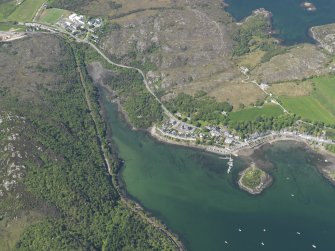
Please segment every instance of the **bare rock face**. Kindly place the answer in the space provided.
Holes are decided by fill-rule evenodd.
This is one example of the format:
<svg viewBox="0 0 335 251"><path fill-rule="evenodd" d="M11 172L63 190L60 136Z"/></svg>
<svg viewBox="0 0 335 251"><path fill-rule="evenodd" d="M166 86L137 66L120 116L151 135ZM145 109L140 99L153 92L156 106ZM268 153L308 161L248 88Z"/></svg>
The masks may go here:
<svg viewBox="0 0 335 251"><path fill-rule="evenodd" d="M232 42L229 31L230 27L222 22L219 16L223 16L223 11L215 5L220 3L213 0L214 4L211 3L202 8L204 1L186 1L189 3L183 8L172 8L162 9L158 11L150 10L136 13L116 19L115 29L111 30L109 35L102 42L103 48L111 54L122 59L124 63L129 63L129 55L134 56L143 63L150 63L156 66L156 67L147 78L152 79L151 83L156 83L159 78L159 88L169 92L175 87L192 85L193 81L198 81L203 82L207 85L217 88L217 82L210 80L212 76L225 74L236 77L241 77L231 59L232 55ZM210 9L214 6L214 11Z"/></svg>
<svg viewBox="0 0 335 251"><path fill-rule="evenodd" d="M330 53L334 53L335 51L335 24L327 24L329 25L325 25L313 27L310 30L313 37L320 45L320 46L326 50Z"/></svg>
<svg viewBox="0 0 335 251"><path fill-rule="evenodd" d="M269 62L263 64L259 67L253 70L252 73L253 76L263 81L270 83L281 82L295 80L299 80L317 75L325 74L329 72L329 70L326 66L329 62L329 58L320 50L316 47L307 43L289 50L287 53L273 57Z"/></svg>

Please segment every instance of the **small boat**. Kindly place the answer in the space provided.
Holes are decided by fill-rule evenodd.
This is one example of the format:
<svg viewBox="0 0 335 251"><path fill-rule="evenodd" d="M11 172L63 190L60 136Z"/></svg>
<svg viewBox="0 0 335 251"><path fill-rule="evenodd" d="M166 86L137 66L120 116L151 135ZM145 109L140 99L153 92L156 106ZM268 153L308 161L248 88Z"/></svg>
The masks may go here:
<svg viewBox="0 0 335 251"><path fill-rule="evenodd" d="M225 240L225 244L228 244L227 240L226 242Z"/></svg>
<svg viewBox="0 0 335 251"><path fill-rule="evenodd" d="M266 229L263 229L263 232L266 232Z"/></svg>
<svg viewBox="0 0 335 251"><path fill-rule="evenodd" d="M239 227L238 231L241 232L242 231Z"/></svg>
<svg viewBox="0 0 335 251"><path fill-rule="evenodd" d="M261 242L261 245L264 246L265 245L264 242Z"/></svg>
<svg viewBox="0 0 335 251"><path fill-rule="evenodd" d="M298 232L296 233L299 235L302 233Z"/></svg>
<svg viewBox="0 0 335 251"><path fill-rule="evenodd" d="M296 195L292 194L291 193L291 197L294 197Z"/></svg>
<svg viewBox="0 0 335 251"><path fill-rule="evenodd" d="M313 244L312 247L315 248L316 248L316 245Z"/></svg>

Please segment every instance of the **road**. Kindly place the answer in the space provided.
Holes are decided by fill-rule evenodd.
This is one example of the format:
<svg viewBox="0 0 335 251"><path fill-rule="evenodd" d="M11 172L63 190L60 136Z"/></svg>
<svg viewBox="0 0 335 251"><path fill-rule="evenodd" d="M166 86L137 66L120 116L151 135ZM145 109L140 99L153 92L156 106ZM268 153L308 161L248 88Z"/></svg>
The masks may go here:
<svg viewBox="0 0 335 251"><path fill-rule="evenodd" d="M164 112L170 119L178 121L178 119L170 112L156 95L151 89L149 85L145 75L143 71L142 70L138 68L125 65L116 63L112 61L98 48L92 43L86 40L80 40L78 41L84 43L88 44L93 48L109 63L115 66L128 69L132 69L135 70L141 74L143 79L143 83L144 83L146 88L150 94L154 97L161 106Z"/></svg>
<svg viewBox="0 0 335 251"><path fill-rule="evenodd" d="M43 2L42 4L37 11L34 16L32 20L34 23L36 19L39 15L40 15L42 11L46 6L46 2Z"/></svg>
<svg viewBox="0 0 335 251"><path fill-rule="evenodd" d="M245 72L243 70L239 69L242 74L247 78L241 81L248 84L248 82L254 84L263 91L266 95L271 97L271 102L281 107L281 108L285 113L290 114L287 109L282 106L273 96L272 93L268 92L258 84L256 80L250 80L250 76Z"/></svg>
<svg viewBox="0 0 335 251"><path fill-rule="evenodd" d="M121 192L119 187L116 181L116 176L112 170L112 165L111 165L107 147L103 144L103 140L97 128L97 119L91 103L83 75L76 57L77 69L80 77L82 85L85 95L85 99L88 107L93 121L98 141L103 159L104 159L105 165L109 173L112 177L112 181L114 186L118 191L120 195L122 203L123 201L127 207L136 214L149 224L155 227L165 235L176 246L179 251L184 251L185 249L182 242L160 222L154 218L148 216L143 208L137 203L133 201L126 196ZM96 50L106 61L115 66L130 69L134 69L138 71L142 76L145 84L148 90L157 100L161 104L164 111L170 118L175 118L165 107L151 90L148 85L148 83L144 74L140 69L116 63L112 61L93 44L87 41L82 40L75 37L71 34L67 32L60 32L65 33L76 39L76 41L88 44ZM55 32L55 30L49 27L51 32Z"/></svg>
<svg viewBox="0 0 335 251"><path fill-rule="evenodd" d="M97 46L90 42L86 39L81 39L77 37L63 29L59 27L50 26L45 24L34 22L30 22L32 23L26 23L26 25L31 26L39 27L51 31L49 32L53 32L57 31L57 32L65 34L73 38L79 43L84 43L89 45L97 52L110 64L121 68L130 69L136 70L139 74L140 73L143 79L143 82L145 86L148 91L156 100L161 106L165 115L170 119L174 120L179 121L166 107L151 89L149 85L146 77L144 73L141 69L134 67L121 64L114 62L107 57Z"/></svg>

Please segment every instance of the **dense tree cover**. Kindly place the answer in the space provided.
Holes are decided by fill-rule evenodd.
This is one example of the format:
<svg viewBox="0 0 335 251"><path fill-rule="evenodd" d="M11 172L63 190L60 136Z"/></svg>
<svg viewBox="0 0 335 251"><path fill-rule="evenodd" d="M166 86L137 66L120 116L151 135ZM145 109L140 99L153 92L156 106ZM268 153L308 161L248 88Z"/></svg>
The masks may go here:
<svg viewBox="0 0 335 251"><path fill-rule="evenodd" d="M259 48L264 51L267 52L262 56L261 61L261 63L264 63L268 61L273 57L277 55L282 54L288 51L288 49L287 47L283 47L277 44L270 41L266 41L261 44Z"/></svg>
<svg viewBox="0 0 335 251"><path fill-rule="evenodd" d="M66 9L76 11L78 7L82 7L90 2L88 1L90 0L48 0L48 7L55 8Z"/></svg>
<svg viewBox="0 0 335 251"><path fill-rule="evenodd" d="M17 250L173 250L173 246L168 238L152 226L146 223L129 209L123 206L118 193L106 168L100 146L107 142L100 142L97 133L104 135L104 125L99 114L97 101L99 93L90 85L87 73L83 71L84 89L78 71L86 69L83 59L83 50L77 47L73 48L64 43L64 50L73 55L63 62L63 66L53 70L64 77L62 81L37 89L39 100L31 102L11 96L4 91L0 101L3 109L10 110L15 114L24 115L26 119L25 129L25 136L37 145L43 146L38 154L39 161L27 161L26 166L28 171L24 181L26 189L33 195L46 201L59 210L59 217L48 219L27 228L17 245ZM85 98L85 88L88 97L93 104L90 111ZM94 116L97 120L97 126L93 120ZM115 158L114 165L119 162Z"/></svg>
<svg viewBox="0 0 335 251"><path fill-rule="evenodd" d="M258 37L262 39L270 37L269 36L266 31L270 30L270 25L268 20L264 16L258 15L250 17L240 26L239 26L233 34L233 38L236 43L234 49L234 54L238 56L242 55L249 52L250 51L250 47L255 45L257 42L257 40L253 38Z"/></svg>
<svg viewBox="0 0 335 251"><path fill-rule="evenodd" d="M327 146L326 144L326 150L331 151L329 152L335 153L335 145L328 144Z"/></svg>
<svg viewBox="0 0 335 251"><path fill-rule="evenodd" d="M125 110L130 121L135 127L140 128L148 128L155 122L161 121L163 112L161 107L157 100L148 92L144 85L142 76L136 71L127 69L120 71L114 71L107 79L107 83L113 90L117 92L120 98L121 104Z"/></svg>
<svg viewBox="0 0 335 251"><path fill-rule="evenodd" d="M237 28L233 34L233 40L236 42L234 48L234 55L239 56L258 49L265 52L261 59L261 63L264 63L268 61L273 57L277 55L285 53L289 48L281 46L275 40L270 37L269 30L272 28L269 21L266 17L259 15L248 18L242 25Z"/></svg>
<svg viewBox="0 0 335 251"><path fill-rule="evenodd" d="M326 136L331 139L334 140L335 140L335 129L327 129L326 132ZM334 126L335 128L335 125Z"/></svg>
<svg viewBox="0 0 335 251"><path fill-rule="evenodd" d="M85 51L85 59L86 63L96 62L97 61L101 62L104 67L109 70L105 77L105 84L109 86L112 90L116 92L122 107L126 113L130 123L137 128L147 128L153 125L153 123L161 121L163 118L163 111L158 101L149 93L144 84L142 75L137 71L133 69L127 69L113 66L102 59L100 55L94 50L86 46Z"/></svg>
<svg viewBox="0 0 335 251"><path fill-rule="evenodd" d="M279 131L286 128L294 126L299 131L310 135L321 136L326 125L322 122L313 122L305 119L301 119L301 117L294 114L285 114L269 116L258 116L252 119L237 120L223 114L222 112L231 112L233 107L228 102L218 102L214 99L207 96L205 92L199 91L193 96L183 93L181 93L175 98L166 102L166 106L171 112L175 113L179 112L181 115L181 119L197 126L200 126L204 124L221 125L227 126L232 131L244 138L256 133L263 133L269 131ZM264 101L259 99L256 103L257 106L263 106ZM299 120L300 124L296 124Z"/></svg>
<svg viewBox="0 0 335 251"><path fill-rule="evenodd" d="M248 135L252 134L256 132L265 132L270 130L279 131L283 129L294 125L298 118L294 115L282 114L284 115L280 115L277 117L257 117L255 120L251 121L229 121L228 124L229 128L235 131L243 138Z"/></svg>
<svg viewBox="0 0 335 251"><path fill-rule="evenodd" d="M325 124L322 122L315 122L313 123L302 120L301 120L302 122L300 124L299 130L303 133L316 136L321 136L323 133Z"/></svg>
<svg viewBox="0 0 335 251"><path fill-rule="evenodd" d="M176 98L167 102L166 103L167 108L173 113L179 112L185 115L191 119L191 122L196 124L200 121L206 121L218 124L226 120L226 118L223 112L230 112L233 107L227 102L218 102L213 98L207 96L205 92L199 91L193 96L184 93L180 93Z"/></svg>

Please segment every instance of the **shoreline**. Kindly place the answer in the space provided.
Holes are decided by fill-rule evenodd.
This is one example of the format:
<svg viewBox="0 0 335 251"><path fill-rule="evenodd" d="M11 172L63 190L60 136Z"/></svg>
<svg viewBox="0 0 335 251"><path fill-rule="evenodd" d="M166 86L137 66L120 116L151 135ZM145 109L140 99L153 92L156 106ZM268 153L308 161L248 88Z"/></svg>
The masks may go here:
<svg viewBox="0 0 335 251"><path fill-rule="evenodd" d="M259 168L258 169L264 172L264 176L262 177L261 178L260 184L256 187L255 188L251 188L247 186L243 183L243 178L247 171L251 168L255 167L254 162L253 164L239 173L239 178L237 183L238 183L240 189L245 191L252 195L259 195L263 193L265 189L266 189L271 186L273 182L273 178L271 175Z"/></svg>
<svg viewBox="0 0 335 251"><path fill-rule="evenodd" d="M223 152L227 151L220 147L199 145L191 142L181 141L176 141L172 139L169 139L159 134L154 126L147 130L152 138L162 143L176 145L184 147L188 147L223 156L231 155L236 156L247 157L251 157L255 151L268 144L269 145L275 144L276 142L287 141L291 141L303 144L309 150L315 153L320 155L324 160L323 164L329 164L326 166L322 165L319 163L317 163L316 167L320 174L333 185L335 186L335 179L331 177L329 173L331 170L335 170L335 153L330 152L326 150L323 146L314 145L304 139L300 139L292 136L287 136L277 137L272 139L266 140L259 144L253 146L249 146L249 145L231 152Z"/></svg>
<svg viewBox="0 0 335 251"><path fill-rule="evenodd" d="M269 135L269 138L261 142L254 145L246 145L234 150L235 149L226 149L222 147L216 146L196 144L193 140L188 141L180 139L176 140L165 136L160 133L156 126L145 129L134 128L127 117L126 113L121 104L119 99L112 99L109 95L111 94L110 90L105 88L105 91L109 94L107 97L108 102L116 104L118 108L118 111L125 121L130 127L131 130L144 131L155 140L160 143L174 145L184 147L192 148L196 150L200 150L221 156L225 156L232 155L236 157L240 156L243 158L248 158L252 156L256 151L265 145L271 145L277 142L286 141L292 141L303 144L309 150L315 153L321 155L325 162L327 160L324 164L331 164L326 166L319 163L317 163L316 167L319 173L330 183L335 186L335 178L331 176L330 172L335 172L335 154L328 151L322 146L314 144L305 139L301 138L291 135ZM262 191L272 184L273 180L272 176L270 174L266 174L269 176L270 184L267 184L265 188ZM137 204L133 199L128 198ZM243 189L240 187L241 191L246 189ZM331 161L327 162L329 158ZM239 185L237 180L236 183ZM246 170L247 168L243 169Z"/></svg>
<svg viewBox="0 0 335 251"><path fill-rule="evenodd" d="M145 222L154 227L169 239L173 243L177 250L181 251L185 251L186 247L178 234L173 231L164 223L149 210L142 206L141 202L129 194L127 190L126 184L123 179L122 174L124 167L123 161L121 161L118 167L115 171L109 170L108 171L111 177L113 185L114 185L120 197L120 202L131 211ZM110 89L105 86L99 85L98 86L100 94L105 95L105 99L109 102L117 105L117 108L120 118L124 120L127 125L130 126L129 130L141 130L131 125L130 121L129 121L125 111L122 106L119 99L112 99L110 98L112 94ZM107 138L110 139L114 150L112 151L118 156L119 156L119 151L112 138L113 130L107 123L107 118L105 106L101 95L99 99L100 107L100 112L103 119L106 124Z"/></svg>
<svg viewBox="0 0 335 251"><path fill-rule="evenodd" d="M167 138L164 136L158 133L156 127L154 126L146 130L151 136L160 142L170 144L194 148L204 150L208 152L224 156L230 155L247 157L251 156L254 151L266 144L271 144L282 141L294 141L306 144L311 148L313 148L308 141L291 136L285 136L277 137L270 139L258 144L252 146L248 145L244 147L234 150L230 151L222 147L214 146L210 146L198 144L188 141L182 140L178 141L171 139ZM324 153L333 154L323 149ZM335 154L334 155L335 158Z"/></svg>

